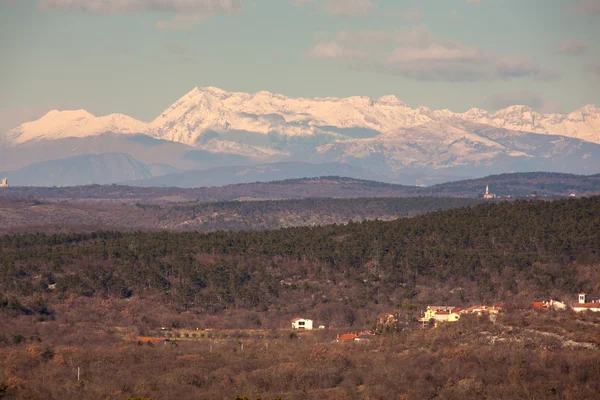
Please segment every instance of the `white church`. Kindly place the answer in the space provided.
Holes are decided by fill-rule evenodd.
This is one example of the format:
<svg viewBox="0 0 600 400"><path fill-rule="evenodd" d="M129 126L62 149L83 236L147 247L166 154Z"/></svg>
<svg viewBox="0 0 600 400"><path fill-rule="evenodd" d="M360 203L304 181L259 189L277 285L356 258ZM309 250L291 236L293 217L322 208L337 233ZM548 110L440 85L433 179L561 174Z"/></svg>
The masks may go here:
<svg viewBox="0 0 600 400"><path fill-rule="evenodd" d="M483 196L484 199L494 199L498 196L495 195L497 194L489 193L489 186L486 186L485 192Z"/></svg>

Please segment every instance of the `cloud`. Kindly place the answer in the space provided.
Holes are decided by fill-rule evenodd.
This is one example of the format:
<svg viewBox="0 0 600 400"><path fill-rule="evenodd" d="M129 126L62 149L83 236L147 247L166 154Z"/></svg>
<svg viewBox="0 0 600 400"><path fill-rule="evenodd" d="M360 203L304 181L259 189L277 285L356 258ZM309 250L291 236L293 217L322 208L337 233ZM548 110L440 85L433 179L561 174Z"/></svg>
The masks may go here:
<svg viewBox="0 0 600 400"><path fill-rule="evenodd" d="M493 94L484 99L478 106L491 112L495 112L513 105L524 105L535 111L542 113L564 113L564 108L558 104L547 100L540 93L526 90L517 90Z"/></svg>
<svg viewBox="0 0 600 400"><path fill-rule="evenodd" d="M307 53L311 56L318 58L348 59L364 59L367 57L367 53L363 51L355 49L346 48L334 41L330 41L328 42L322 42L318 44Z"/></svg>
<svg viewBox="0 0 600 400"><path fill-rule="evenodd" d="M580 55L586 52L587 48L587 44L577 41L570 40L561 42L557 45L556 50L559 53L569 55Z"/></svg>
<svg viewBox="0 0 600 400"><path fill-rule="evenodd" d="M573 7L572 10L574 13L581 14L600 14L600 1L596 0L579 0L577 6Z"/></svg>
<svg viewBox="0 0 600 400"><path fill-rule="evenodd" d="M389 34L377 31L368 31L338 34L335 38L320 43L308 54L314 57L331 58L347 58L351 54L360 54L366 65L372 66L381 72L421 81L440 81L457 82L527 78L543 81L556 79L560 76L556 71L541 67L533 58L526 56L517 56L487 53L476 47L450 40L439 38L424 25L421 25ZM328 52L326 57L321 52L313 51L318 47L326 44L328 48L337 50ZM374 37L379 42L373 42Z"/></svg>
<svg viewBox="0 0 600 400"><path fill-rule="evenodd" d="M597 76L600 77L600 62L596 63L593 63L588 65L588 71Z"/></svg>
<svg viewBox="0 0 600 400"><path fill-rule="evenodd" d="M295 6L306 6L314 11L323 12L330 15L341 16L366 16L371 14L378 6L370 0L291 0L292 4Z"/></svg>

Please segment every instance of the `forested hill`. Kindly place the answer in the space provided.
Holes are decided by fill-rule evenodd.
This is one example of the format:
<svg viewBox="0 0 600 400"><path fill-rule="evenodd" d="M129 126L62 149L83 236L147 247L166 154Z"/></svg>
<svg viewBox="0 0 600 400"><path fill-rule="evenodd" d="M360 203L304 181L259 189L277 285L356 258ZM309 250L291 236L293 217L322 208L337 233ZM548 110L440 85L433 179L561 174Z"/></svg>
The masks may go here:
<svg viewBox="0 0 600 400"><path fill-rule="evenodd" d="M573 193L580 197L600 194L600 175L589 176L553 173L517 173L497 175L474 180L457 181L429 187L407 186L335 176L242 184L187 189L174 187L136 187L121 185L97 185L66 187L13 187L0 189L0 197L14 197L44 199L49 200L54 199L83 202L181 202L196 201L205 202L243 200L266 200L320 198L328 197L335 198L392 197L427 196L462 197L480 198L488 184L491 192L501 196L520 197L536 192L539 196L566 197Z"/></svg>
<svg viewBox="0 0 600 400"><path fill-rule="evenodd" d="M138 203L134 204L78 203L21 199L0 198L0 234L7 233L78 231L92 231L101 227L114 230L138 230L201 231L267 229L300 226L313 226L375 219L388 220L404 217L411 217L428 212L477 204L483 200L464 198L426 197L410 197L404 198L391 197L387 198L365 198L349 199L315 198L287 200L217 202L209 203L198 202L158 204Z"/></svg>
<svg viewBox="0 0 600 400"><path fill-rule="evenodd" d="M536 172L529 173L516 173L493 175L484 178L444 183L429 187L424 191L429 195L445 195L475 197L480 194L482 187L489 186L491 192L499 196L510 196L515 197L526 196L536 191L538 196L568 196L572 194L579 196L600 195L600 174L586 176L560 173Z"/></svg>
<svg viewBox="0 0 600 400"><path fill-rule="evenodd" d="M559 295L568 299L580 290L600 294L600 197L551 201L516 201L435 212L413 218L388 222L376 221L310 228L292 228L268 231L217 232L208 234L192 233L145 233L99 232L87 234L25 235L1 236L0 241L0 292L20 296L46 292L49 284L57 284L51 296L63 296L69 293L91 296L132 296L155 293L179 309L213 312L242 308L294 313L329 303L357 309L375 304L393 306L407 302L468 304L474 302L515 301Z"/></svg>

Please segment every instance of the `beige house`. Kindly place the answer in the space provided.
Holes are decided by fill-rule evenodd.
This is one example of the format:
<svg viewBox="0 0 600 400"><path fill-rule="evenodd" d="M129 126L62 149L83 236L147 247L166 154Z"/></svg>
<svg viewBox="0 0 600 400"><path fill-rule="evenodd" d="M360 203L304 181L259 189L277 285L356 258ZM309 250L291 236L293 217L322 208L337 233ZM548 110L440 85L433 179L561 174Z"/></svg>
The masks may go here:
<svg viewBox="0 0 600 400"><path fill-rule="evenodd" d="M460 313L461 309L451 306L428 306L422 317L418 320L424 323L434 319L434 322L457 322L460 318Z"/></svg>
<svg viewBox="0 0 600 400"><path fill-rule="evenodd" d="M0 187L9 187L8 183L7 178L2 178L0 181Z"/></svg>

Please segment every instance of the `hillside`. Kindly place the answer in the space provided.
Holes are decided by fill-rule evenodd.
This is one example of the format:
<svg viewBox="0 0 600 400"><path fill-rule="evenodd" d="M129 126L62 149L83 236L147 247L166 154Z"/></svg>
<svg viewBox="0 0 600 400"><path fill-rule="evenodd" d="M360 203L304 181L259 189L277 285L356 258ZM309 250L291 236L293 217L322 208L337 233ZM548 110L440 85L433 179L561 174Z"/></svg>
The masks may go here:
<svg viewBox="0 0 600 400"><path fill-rule="evenodd" d="M600 193L600 174L591 176L550 173L520 173L518 174L505 174L473 180L457 181L429 187L408 186L336 176L324 176L266 182L257 182L220 186L193 188L161 187L143 187L120 185L94 185L56 188L52 187L12 187L0 190L0 197L14 197L83 202L110 202L117 201L129 203L142 202L154 202L158 203L196 201L205 202L243 200L260 200L297 199L317 197L322 198L395 197L426 196L467 197L480 198L485 189L486 185L490 185L490 191L499 195L516 197L528 195L536 191L539 196L566 197L573 193L579 196L588 196ZM253 167L248 171L256 171ZM234 171L241 170L235 167Z"/></svg>
<svg viewBox="0 0 600 400"><path fill-rule="evenodd" d="M384 220L413 216L438 210L475 205L480 202L474 199L433 197L409 198L368 198L346 199L316 198L293 200L203 203L153 204L90 203L42 202L38 200L0 198L0 233L37 232L93 231L97 228L127 230L212 231L219 230L257 230L301 226L315 226L346 223L351 220L356 221L379 219Z"/></svg>
<svg viewBox="0 0 600 400"><path fill-rule="evenodd" d="M289 313L302 307L344 299L343 303L359 309L373 302L392 306L404 301L453 303L462 304L469 301L488 302L572 294L580 290L592 292L600 289L600 196L585 199L548 201L518 201L435 212L424 215L387 222L381 221L263 231L199 233L128 233L110 232L17 235L0 237L0 263L5 278L0 285L2 292L40 291L44 287L34 282L44 273L52 274L61 292L86 290L93 294L109 293L115 290L138 294L145 290L155 292L182 308L216 312L237 305L253 309L259 305L285 307ZM56 269L52 260L43 261L50 248L53 260L62 260ZM102 283L101 276L112 276L108 287ZM294 290L281 282L287 280L298 287Z"/></svg>
<svg viewBox="0 0 600 400"><path fill-rule="evenodd" d="M521 398L525 391L534 398L568 398L575 393L582 398L594 398L600 388L598 377L600 318L595 315L529 310L531 300L557 298L573 302L578 291L600 294L600 197L551 201L518 201L436 212L408 219L254 232L167 233L97 231L90 233L0 235L0 395L9 398L134 398L141 395L156 398L236 398L237 394L271 398L392 398L401 392L408 398L446 398L450 399ZM503 303L506 311L495 318L465 314L458 322L428 328L415 320L426 304L470 305ZM337 343L337 335L377 327L380 313L393 313L399 322L366 342ZM327 327L310 332L290 332L290 319L301 315Z"/></svg>

